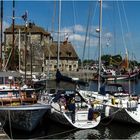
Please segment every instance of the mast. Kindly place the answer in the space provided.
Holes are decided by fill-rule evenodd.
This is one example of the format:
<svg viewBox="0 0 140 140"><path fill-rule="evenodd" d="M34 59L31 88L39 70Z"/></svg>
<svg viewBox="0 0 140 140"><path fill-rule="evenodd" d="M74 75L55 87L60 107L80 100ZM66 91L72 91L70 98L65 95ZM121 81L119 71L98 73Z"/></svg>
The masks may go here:
<svg viewBox="0 0 140 140"><path fill-rule="evenodd" d="M27 81L26 77L27 69L26 70L27 62L27 55L26 57L27 51L27 40L28 42L27 30L28 22L27 24L27 19L26 17L25 24L25 57L24 55L25 59L25 84L27 83L26 80Z"/></svg>
<svg viewBox="0 0 140 140"><path fill-rule="evenodd" d="M32 52L33 54L32 49L32 41L31 34L31 30L30 33L30 45L31 57L31 63L30 61L31 65L31 69L30 67L31 71L31 81L32 79L32 75L33 71L32 64L33 66L32 61L33 60L32 57L33 57Z"/></svg>
<svg viewBox="0 0 140 140"><path fill-rule="evenodd" d="M20 60L21 54L20 56L21 45L20 47L21 42L20 37L21 32L19 28L19 70L20 72L20 67L21 65Z"/></svg>
<svg viewBox="0 0 140 140"><path fill-rule="evenodd" d="M61 0L59 0L59 13L58 26L58 41L57 54L57 68L59 71L59 60L60 46L60 30L61 26L60 28L61 22Z"/></svg>
<svg viewBox="0 0 140 140"><path fill-rule="evenodd" d="M27 34L28 22L28 15L26 10L24 15L22 15L22 17L25 23L25 48L24 59L25 63L24 61L25 67L25 76L24 74L25 78L25 85L26 83L26 68L27 60L26 56L27 52L27 44L28 38Z"/></svg>
<svg viewBox="0 0 140 140"><path fill-rule="evenodd" d="M3 35L3 0L1 0L1 45L0 58L1 58L0 65L0 70L2 70L2 49Z"/></svg>
<svg viewBox="0 0 140 140"><path fill-rule="evenodd" d="M101 74L101 64L102 66L101 61L101 50L102 44L101 43L102 37L101 39L102 35L102 0L99 1L100 5L100 10L99 23L99 61L98 59L99 63L99 70L98 83L98 93L100 90L101 82L100 84L101 80L101 76L100 78Z"/></svg>
<svg viewBox="0 0 140 140"><path fill-rule="evenodd" d="M13 48L12 53L12 60L11 65L12 63L11 68L13 70L15 70L15 61L14 63L15 59L15 36L14 32L15 24L15 0L13 0L13 10L12 23L12 38L13 36L12 43L12 50Z"/></svg>

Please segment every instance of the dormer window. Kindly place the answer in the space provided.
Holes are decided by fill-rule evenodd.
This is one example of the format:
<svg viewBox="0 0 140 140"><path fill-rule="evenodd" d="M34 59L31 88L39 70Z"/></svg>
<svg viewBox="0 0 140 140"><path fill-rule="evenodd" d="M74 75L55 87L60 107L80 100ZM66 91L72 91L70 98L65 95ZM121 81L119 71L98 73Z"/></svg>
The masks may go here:
<svg viewBox="0 0 140 140"><path fill-rule="evenodd" d="M59 52L59 56L60 55L63 53ZM57 51L56 54L57 56Z"/></svg>
<svg viewBox="0 0 140 140"><path fill-rule="evenodd" d="M71 56L73 54L70 52L66 52L67 56Z"/></svg>

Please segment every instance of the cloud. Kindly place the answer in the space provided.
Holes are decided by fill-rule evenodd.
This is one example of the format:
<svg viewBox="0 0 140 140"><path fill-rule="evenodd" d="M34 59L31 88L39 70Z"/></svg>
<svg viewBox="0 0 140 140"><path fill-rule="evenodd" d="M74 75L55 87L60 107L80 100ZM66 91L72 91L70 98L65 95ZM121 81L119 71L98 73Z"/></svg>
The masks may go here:
<svg viewBox="0 0 140 140"><path fill-rule="evenodd" d="M4 30L10 26L11 25L7 22L5 21L4 20L3 25Z"/></svg>
<svg viewBox="0 0 140 140"><path fill-rule="evenodd" d="M3 21L3 22L3 31L11 25L7 22L5 21ZM1 22L0 20L0 24L1 26ZM0 30L1 30L1 29L0 28Z"/></svg>
<svg viewBox="0 0 140 140"><path fill-rule="evenodd" d="M72 40L77 41L83 42L85 40L85 36L78 34L74 34L69 36L69 40L74 41Z"/></svg>
<svg viewBox="0 0 140 140"><path fill-rule="evenodd" d="M82 25L75 25L74 27L74 31L77 32L86 32L85 26L84 28Z"/></svg>
<svg viewBox="0 0 140 140"><path fill-rule="evenodd" d="M65 27L61 29L60 39L61 41L65 40L65 34L68 34L68 41L70 41L74 47L79 57L82 58L83 50L85 42L86 32L86 27L82 25L79 24L74 26ZM93 52L95 55L95 51L98 54L97 52L99 44L99 33L96 32L96 29L100 28L97 26L90 26L89 28L89 32L87 37L86 44L85 57L88 58L88 55L92 57L93 57ZM105 32L103 29L102 36L102 46L105 47L110 46L108 47L112 46L111 42L113 38L113 36L111 32ZM56 32L54 39L54 40L56 39L57 40L58 35ZM88 54L88 50L90 49L90 54Z"/></svg>
<svg viewBox="0 0 140 140"><path fill-rule="evenodd" d="M103 2L102 7L105 9L110 9L110 7L107 3Z"/></svg>

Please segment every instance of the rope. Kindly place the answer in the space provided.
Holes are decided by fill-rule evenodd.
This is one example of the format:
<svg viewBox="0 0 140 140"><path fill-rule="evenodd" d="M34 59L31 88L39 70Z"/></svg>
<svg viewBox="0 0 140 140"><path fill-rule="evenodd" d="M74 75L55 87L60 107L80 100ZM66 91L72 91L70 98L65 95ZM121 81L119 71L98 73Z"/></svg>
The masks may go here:
<svg viewBox="0 0 140 140"><path fill-rule="evenodd" d="M106 123L99 122L104 125L109 125L113 120L114 119L116 114L117 114L118 112L125 108L121 108L115 112L108 116L113 116L110 121L110 120ZM101 120L107 119L106 118L108 118L108 117L104 117L104 118L102 118ZM115 115L114 114L115 114ZM114 116L113 115L114 115Z"/></svg>
<svg viewBox="0 0 140 140"><path fill-rule="evenodd" d="M120 8L117 0L117 5L119 16L121 28L122 37L125 49L126 54L127 53L127 49L125 40L124 36L124 32L123 28L121 15L120 12Z"/></svg>
<svg viewBox="0 0 140 140"><path fill-rule="evenodd" d="M72 130L65 131L58 133L53 134L45 136L33 138L34 139L38 139L50 137L56 136L67 133L77 130L77 128L73 129L70 129Z"/></svg>
<svg viewBox="0 0 140 140"><path fill-rule="evenodd" d="M10 114L10 110L8 110L9 123L9 126L11 139L13 139L12 131L11 124L11 119Z"/></svg>
<svg viewBox="0 0 140 140"><path fill-rule="evenodd" d="M3 111L3 115L5 112L5 116L4 114L5 118L2 125L1 124L2 128L3 128L5 124L7 119L7 115L6 110L4 113Z"/></svg>

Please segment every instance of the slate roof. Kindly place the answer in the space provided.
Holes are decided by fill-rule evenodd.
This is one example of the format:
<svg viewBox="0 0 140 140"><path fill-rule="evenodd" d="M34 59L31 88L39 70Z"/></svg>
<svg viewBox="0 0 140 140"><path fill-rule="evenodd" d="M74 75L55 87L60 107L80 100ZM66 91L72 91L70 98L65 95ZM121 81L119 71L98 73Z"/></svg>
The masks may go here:
<svg viewBox="0 0 140 140"><path fill-rule="evenodd" d="M59 53L60 59L67 59L65 58L72 59L78 59L78 56L74 48L71 43L72 42L61 42L60 45L60 55ZM58 44L56 41L52 43L50 47L50 57L56 59L57 57L57 48ZM49 55L48 47L46 47L45 54L47 58Z"/></svg>
<svg viewBox="0 0 140 140"><path fill-rule="evenodd" d="M50 33L44 30L43 28L36 25L33 25L32 28L28 28L27 31L28 33L30 30L31 34L44 34L42 35L50 36ZM21 32L25 33L25 26L23 25L14 25L14 29L15 33L18 33L19 31L20 28L21 30ZM13 31L12 26L13 28L12 24L10 27L5 29L4 33L7 34L12 34Z"/></svg>

